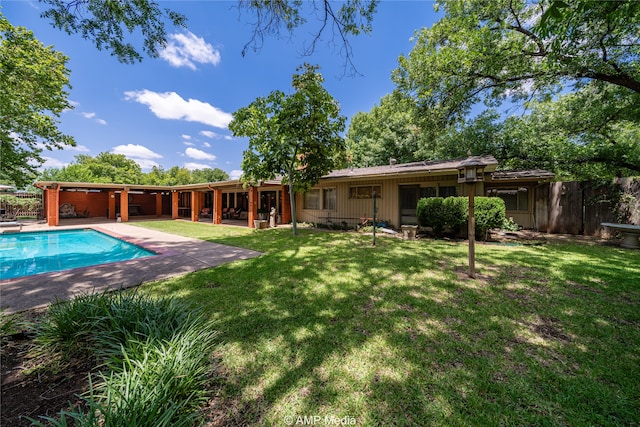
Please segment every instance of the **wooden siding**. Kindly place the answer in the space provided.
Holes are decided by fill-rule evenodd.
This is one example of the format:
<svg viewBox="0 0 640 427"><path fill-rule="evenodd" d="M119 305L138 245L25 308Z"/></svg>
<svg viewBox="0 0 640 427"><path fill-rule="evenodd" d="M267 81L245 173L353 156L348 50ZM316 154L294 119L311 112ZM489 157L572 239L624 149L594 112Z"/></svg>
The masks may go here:
<svg viewBox="0 0 640 427"><path fill-rule="evenodd" d="M353 227L361 222L361 218L373 218L373 199L356 199L350 198L350 187L357 186L381 186L381 197L377 198L377 213L376 218L382 221L386 221L393 227L398 228L400 224L400 212L399 191L400 185L416 185L422 187L456 186L458 195L467 195L465 185L457 183L457 175L441 175L418 177L363 179L359 180L339 181L326 180L313 187L315 189L336 188L336 206L335 210L322 209L322 193L321 197L321 210L304 209L304 194L296 194L297 220L303 222L326 224L330 222L339 224L344 222ZM481 195L481 185L478 186Z"/></svg>

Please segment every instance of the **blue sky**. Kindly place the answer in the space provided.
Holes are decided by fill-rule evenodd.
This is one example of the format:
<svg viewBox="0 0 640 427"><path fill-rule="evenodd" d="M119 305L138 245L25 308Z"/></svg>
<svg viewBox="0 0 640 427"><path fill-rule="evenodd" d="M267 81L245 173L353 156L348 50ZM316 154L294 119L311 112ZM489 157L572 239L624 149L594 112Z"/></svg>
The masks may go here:
<svg viewBox="0 0 640 427"><path fill-rule="evenodd" d="M45 151L46 167L60 167L72 162L75 155L84 154L95 156L104 151L123 154L139 163L146 172L155 164L166 169L176 166L192 169L221 168L233 178L239 177L243 151L247 148L247 139L233 137L227 126L234 111L275 90L291 93L291 77L297 67L305 62L318 65L325 79L325 87L340 104L344 115L348 118L361 111L368 111L386 94L394 89L390 74L397 66L397 58L411 50L414 31L437 20L432 1L382 1L374 18L372 33L351 38L352 60L361 76L344 76L344 61L338 49L329 45L330 32L326 33L312 56L300 54L312 38L311 31L317 27L312 17L309 25L296 31L293 38L267 38L261 50L242 57L241 52L251 35L251 15L237 10L235 1L162 1L160 5L183 13L188 20L186 29L169 28L169 46L157 59L147 58L133 65L121 64L106 51L98 51L93 44L77 35L70 36L52 27L49 21L40 17L44 7L38 1L4 1L0 3L1 11L13 26L26 26L44 45L50 45L70 58L67 66L71 70L69 99L76 108L61 115L59 129L75 138L77 146L58 151Z"/></svg>

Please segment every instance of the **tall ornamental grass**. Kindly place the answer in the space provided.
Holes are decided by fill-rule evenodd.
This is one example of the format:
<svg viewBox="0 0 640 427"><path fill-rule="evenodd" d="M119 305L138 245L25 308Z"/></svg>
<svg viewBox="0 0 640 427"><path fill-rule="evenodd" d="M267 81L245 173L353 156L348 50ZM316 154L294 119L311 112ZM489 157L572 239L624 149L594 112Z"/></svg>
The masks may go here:
<svg viewBox="0 0 640 427"><path fill-rule="evenodd" d="M67 302L54 304L49 310L47 318L40 330L38 338L46 349L94 356L103 363L103 371L93 378L88 394L84 398L87 408L76 408L68 412L62 412L59 419L43 418L55 426L193 426L199 418L198 409L207 399L207 385L211 368L210 355L213 349L216 334L210 321L201 313L175 299L156 299L132 293L119 292L86 295Z"/></svg>

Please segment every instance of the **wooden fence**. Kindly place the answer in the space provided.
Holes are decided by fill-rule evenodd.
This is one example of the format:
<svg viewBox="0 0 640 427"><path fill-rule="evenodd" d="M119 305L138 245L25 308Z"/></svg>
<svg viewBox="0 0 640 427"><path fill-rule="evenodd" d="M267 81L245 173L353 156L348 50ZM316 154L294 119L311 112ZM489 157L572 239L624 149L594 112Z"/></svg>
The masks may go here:
<svg viewBox="0 0 640 427"><path fill-rule="evenodd" d="M5 214L9 214L17 216L27 217L44 218L43 196L42 194L30 193L19 193L4 193L0 194L0 210L4 210Z"/></svg>
<svg viewBox="0 0 640 427"><path fill-rule="evenodd" d="M600 224L604 222L640 224L640 177L633 178L618 178L610 183L584 182L555 182L549 184L547 204L548 214L547 218L546 231L550 233L582 234L586 235L608 237L609 230ZM536 206L540 206L537 201ZM538 228L543 232L543 228Z"/></svg>

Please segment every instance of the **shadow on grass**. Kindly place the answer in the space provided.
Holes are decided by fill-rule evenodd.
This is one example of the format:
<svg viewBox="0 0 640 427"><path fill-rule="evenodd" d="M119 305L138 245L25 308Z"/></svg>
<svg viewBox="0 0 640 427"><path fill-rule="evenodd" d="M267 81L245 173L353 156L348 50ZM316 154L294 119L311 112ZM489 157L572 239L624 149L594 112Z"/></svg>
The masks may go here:
<svg viewBox="0 0 640 427"><path fill-rule="evenodd" d="M535 247L478 247L479 281L465 278L467 245L429 241L405 241L381 238L373 248L370 237L349 233L333 233L302 230L299 237L291 237L291 230L273 230L221 235L197 228L189 229L209 241L260 250L266 254L251 260L225 265L145 287L151 293L172 294L202 304L217 322L224 343L218 352L225 370L226 383L220 391L227 415L226 424L283 425L289 417L319 416L331 419L351 417L360 425L482 425L493 424L540 425L588 424L597 425L634 424L639 422L640 286L636 279L640 276L636 253L613 248L566 245Z"/></svg>

